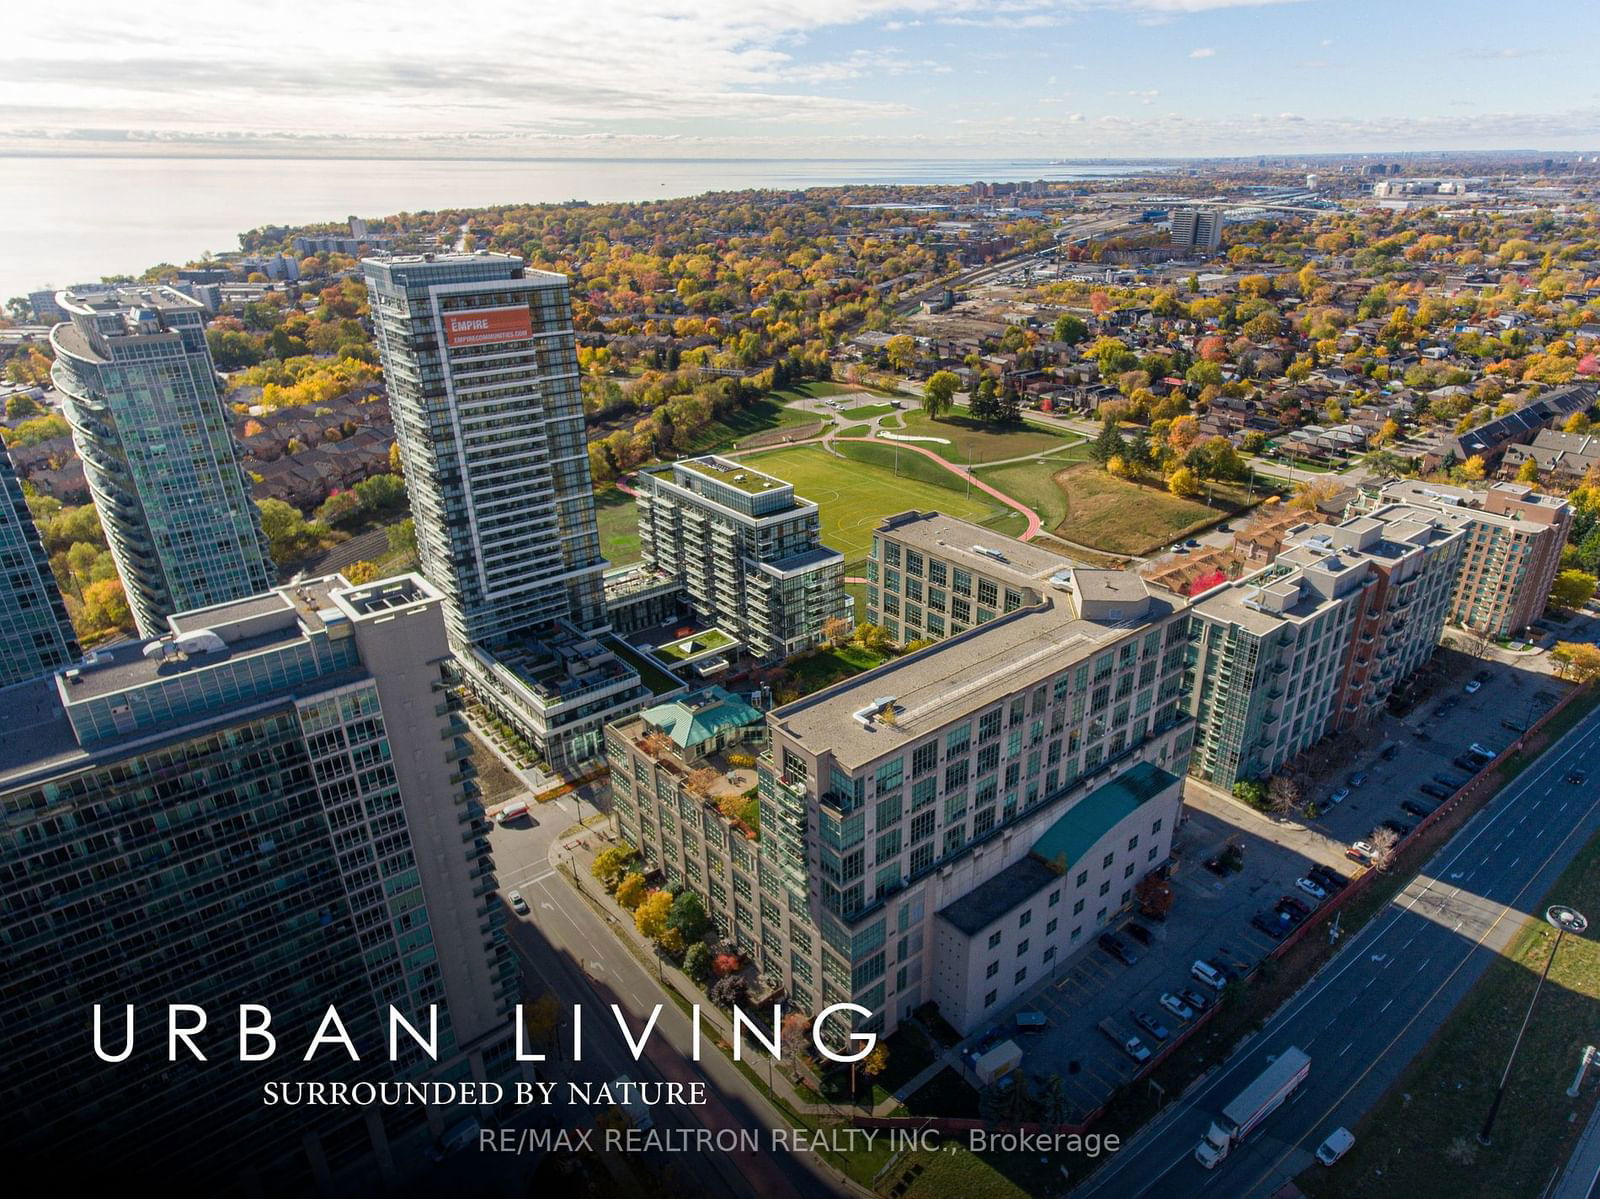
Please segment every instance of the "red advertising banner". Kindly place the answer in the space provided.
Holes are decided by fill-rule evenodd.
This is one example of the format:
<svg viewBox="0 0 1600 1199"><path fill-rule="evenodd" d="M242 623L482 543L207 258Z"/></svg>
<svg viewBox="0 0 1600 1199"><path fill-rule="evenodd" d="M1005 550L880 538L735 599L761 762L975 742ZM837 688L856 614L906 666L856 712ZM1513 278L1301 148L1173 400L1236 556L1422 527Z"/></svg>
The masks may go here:
<svg viewBox="0 0 1600 1199"><path fill-rule="evenodd" d="M529 308L520 306L479 310L447 312L443 314L446 344L453 348L487 344L532 336L531 315Z"/></svg>

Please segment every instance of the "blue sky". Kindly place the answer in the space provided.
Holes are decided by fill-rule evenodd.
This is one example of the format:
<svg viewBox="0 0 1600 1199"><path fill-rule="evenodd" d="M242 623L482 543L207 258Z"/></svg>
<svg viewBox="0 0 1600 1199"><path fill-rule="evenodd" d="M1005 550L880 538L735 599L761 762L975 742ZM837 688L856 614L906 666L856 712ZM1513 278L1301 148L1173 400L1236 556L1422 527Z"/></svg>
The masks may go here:
<svg viewBox="0 0 1600 1199"><path fill-rule="evenodd" d="M1472 148L1600 149L1600 86L1592 71L1600 41L1594 0L1550 0L1525 19L1513 5L1476 0L722 0L534 0L512 15L477 8L459 25L436 0L321 0L315 18L244 0L153 0L145 5L79 0L71 22L33 21L10 32L13 68L0 83L0 138L68 141L158 137L227 144L246 137L312 147L362 140L494 152L628 155L1069 157Z"/></svg>

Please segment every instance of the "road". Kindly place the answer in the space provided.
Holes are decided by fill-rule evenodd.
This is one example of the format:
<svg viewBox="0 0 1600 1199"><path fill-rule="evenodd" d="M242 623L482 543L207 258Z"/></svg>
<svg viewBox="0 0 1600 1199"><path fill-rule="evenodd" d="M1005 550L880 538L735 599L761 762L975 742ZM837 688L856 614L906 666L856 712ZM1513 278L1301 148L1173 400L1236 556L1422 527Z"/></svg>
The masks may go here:
<svg viewBox="0 0 1600 1199"><path fill-rule="evenodd" d="M786 1125L755 1088L717 1049L707 1046L698 1062L692 1061L692 1023L601 918L555 868L562 854L559 830L572 827L578 817L574 801L568 798L535 807L535 827L496 827L493 840L502 893L516 888L532 907L530 916L519 920L508 913L508 927L529 991L555 993L566 1017L557 1043L569 1053L571 1005L582 1003L585 1013L582 1063L552 1061L557 1075L605 1082L622 1074L646 1081L706 1082L707 1104L701 1107L656 1107L653 1112L658 1128L751 1129L765 1140L768 1129ZM682 1183L692 1180L710 1196L757 1196L768 1199L848 1193L836 1174L811 1154L776 1151L758 1153L682 1153L660 1163L677 1169ZM637 1036L658 1003L662 1009L642 1062L635 1064L610 1011L610 1004L618 1004ZM576 1112L573 1124L593 1124L592 1112ZM592 817L596 809L585 803L581 810Z"/></svg>
<svg viewBox="0 0 1600 1199"><path fill-rule="evenodd" d="M1077 1194L1131 1199L1154 1194L1255 1199L1308 1166L1315 1148L1335 1126L1352 1126L1379 1099L1505 946L1578 850L1600 830L1600 793L1591 785L1570 785L1564 775L1600 750L1600 711L1585 718L1451 839L1406 888L1235 1056L1171 1107L1090 1179ZM1303 1048L1312 1058L1310 1077L1292 1098L1223 1163L1208 1174L1191 1153L1208 1122L1288 1045Z"/></svg>

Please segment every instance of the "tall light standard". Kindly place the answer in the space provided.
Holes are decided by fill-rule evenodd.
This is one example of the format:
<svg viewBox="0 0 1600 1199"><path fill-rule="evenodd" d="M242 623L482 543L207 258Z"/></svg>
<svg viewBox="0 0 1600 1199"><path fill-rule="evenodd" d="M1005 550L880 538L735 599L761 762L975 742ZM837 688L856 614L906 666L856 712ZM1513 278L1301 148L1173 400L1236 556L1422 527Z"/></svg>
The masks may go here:
<svg viewBox="0 0 1600 1199"><path fill-rule="evenodd" d="M1553 905L1546 910L1545 918L1557 931L1556 940L1548 956L1529 1004L1478 1138L1481 1144L1488 1145L1493 1124L1500 1107L1517 1052L1532 1016L1537 999L1559 949L1562 939L1566 934L1581 935L1587 928L1586 918L1575 910L1563 905Z"/></svg>

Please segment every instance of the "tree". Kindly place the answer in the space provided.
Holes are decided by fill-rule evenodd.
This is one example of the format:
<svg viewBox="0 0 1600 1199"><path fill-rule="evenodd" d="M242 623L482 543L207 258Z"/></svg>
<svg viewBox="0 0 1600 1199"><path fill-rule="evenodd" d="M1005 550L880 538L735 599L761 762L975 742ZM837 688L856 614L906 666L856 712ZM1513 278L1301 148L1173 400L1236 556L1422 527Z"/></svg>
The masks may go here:
<svg viewBox="0 0 1600 1199"><path fill-rule="evenodd" d="M697 942L689 945L685 952L682 967L686 975L698 985L704 987L711 977L711 952L706 945Z"/></svg>
<svg viewBox="0 0 1600 1199"><path fill-rule="evenodd" d="M372 476L356 484L353 489L364 510L370 513L380 513L403 507L408 499L403 479L393 474L381 473Z"/></svg>
<svg viewBox="0 0 1600 1199"><path fill-rule="evenodd" d="M855 640L865 649L875 653L886 653L892 645L892 640L887 630L881 626L864 622L855 629Z"/></svg>
<svg viewBox="0 0 1600 1199"><path fill-rule="evenodd" d="M636 911L647 896L648 887L644 876L637 872L630 872L623 877L615 889L615 897L619 905L629 911Z"/></svg>
<svg viewBox="0 0 1600 1199"><path fill-rule="evenodd" d="M930 419L937 419L951 407L954 395L960 385L960 378L953 371L941 370L934 373L925 384L923 390L923 409Z"/></svg>
<svg viewBox="0 0 1600 1199"><path fill-rule="evenodd" d="M1580 684L1587 684L1600 677L1600 648L1587 643L1558 642L1551 652L1551 659L1556 673L1561 677Z"/></svg>
<svg viewBox="0 0 1600 1199"><path fill-rule="evenodd" d="M1073 314L1064 314L1056 320L1053 331L1053 340L1071 345L1077 344L1087 338L1089 332L1087 324Z"/></svg>
<svg viewBox="0 0 1600 1199"><path fill-rule="evenodd" d="M862 1072L870 1079L874 1079L883 1074L889 1065L890 1055L887 1044L880 1041L870 1054L860 1062Z"/></svg>
<svg viewBox="0 0 1600 1199"><path fill-rule="evenodd" d="M1102 422L1100 431L1090 449L1091 457L1102 465L1107 465L1113 457L1126 456L1126 446L1118 422L1108 415Z"/></svg>
<svg viewBox="0 0 1600 1199"><path fill-rule="evenodd" d="M1189 498L1199 494L1201 488L1193 470L1186 466L1178 466L1168 478L1167 485L1169 492L1173 495L1180 498Z"/></svg>
<svg viewBox="0 0 1600 1199"><path fill-rule="evenodd" d="M720 978L735 974L743 968L743 960L737 952L726 950L720 950L713 956L712 963L713 973Z"/></svg>
<svg viewBox="0 0 1600 1199"><path fill-rule="evenodd" d="M354 524L362 517L362 504L354 491L339 491L333 493L320 505L315 514L318 521L334 527L339 527Z"/></svg>
<svg viewBox="0 0 1600 1199"><path fill-rule="evenodd" d="M900 334L889 338L884 348L887 361L891 367L902 372L908 371L916 364L916 350L915 341L910 335Z"/></svg>
<svg viewBox="0 0 1600 1199"><path fill-rule="evenodd" d="M89 584L83 591L82 617L85 625L85 635L92 638L113 631L132 627L132 616L120 578L110 578Z"/></svg>
<svg viewBox="0 0 1600 1199"><path fill-rule="evenodd" d="M1518 482L1529 484L1539 484L1540 474L1538 463L1533 457L1524 460L1519 467L1516 476Z"/></svg>
<svg viewBox="0 0 1600 1199"><path fill-rule="evenodd" d="M1471 455L1460 467L1461 478L1470 481L1481 481L1486 477L1487 469L1486 463L1482 455Z"/></svg>
<svg viewBox="0 0 1600 1199"><path fill-rule="evenodd" d="M1399 840L1398 834L1392 829L1380 825L1369 834L1369 844L1373 847L1372 862L1373 867L1380 872L1388 870L1393 863Z"/></svg>
<svg viewBox="0 0 1600 1199"><path fill-rule="evenodd" d="M415 523L413 518L409 516L389 527L386 536L387 545L390 553L395 555L406 554L415 557L417 550Z"/></svg>
<svg viewBox="0 0 1600 1199"><path fill-rule="evenodd" d="M1589 432L1591 425L1591 420L1587 412L1575 412L1565 421L1564 432L1579 434Z"/></svg>
<svg viewBox="0 0 1600 1199"><path fill-rule="evenodd" d="M713 790L723 777L722 772L712 767L701 767L689 773L684 782L684 790L696 798L705 799L710 797Z"/></svg>
<svg viewBox="0 0 1600 1199"><path fill-rule="evenodd" d="M999 418L999 407L996 384L992 376L985 374L969 397L969 413L973 419L984 422L992 422Z"/></svg>
<svg viewBox="0 0 1600 1199"><path fill-rule="evenodd" d="M550 993L545 993L524 1009L523 1018L531 1045L540 1046L548 1045L559 1027L560 1009L555 996Z"/></svg>
<svg viewBox="0 0 1600 1199"><path fill-rule="evenodd" d="M608 892L614 892L637 855L632 846L618 845L603 850L597 854L591 865L591 875L604 886Z"/></svg>
<svg viewBox="0 0 1600 1199"><path fill-rule="evenodd" d="M263 532L267 535L272 559L280 566L292 561L314 546L318 540L314 530L308 525L298 510L281 500L270 498L258 502Z"/></svg>
<svg viewBox="0 0 1600 1199"><path fill-rule="evenodd" d="M668 926L678 932L686 944L700 941L710 929L710 921L700 898L695 893L685 890L674 897L668 919Z"/></svg>
<svg viewBox="0 0 1600 1199"><path fill-rule="evenodd" d="M1596 575L1577 569L1567 569L1559 572L1554 581L1549 598L1550 604L1564 608L1577 609L1593 598L1600 579Z"/></svg>
<svg viewBox="0 0 1600 1199"><path fill-rule="evenodd" d="M736 1007L742 1007L749 999L749 985L742 975L728 975L717 980L710 989L709 997L720 1006L730 1010Z"/></svg>
<svg viewBox="0 0 1600 1199"><path fill-rule="evenodd" d="M640 934L653 941L658 941L667 928L667 921L673 901L672 895L664 890L657 890L652 892L642 900L634 911L635 927Z"/></svg>
<svg viewBox="0 0 1600 1199"><path fill-rule="evenodd" d="M1187 453L1197 442L1199 435L1198 420L1193 414L1183 414L1172 420L1168 433L1168 444L1179 454Z"/></svg>
<svg viewBox="0 0 1600 1199"><path fill-rule="evenodd" d="M841 646L849 639L852 629L851 622L845 617L833 617L824 621L822 628L823 636L830 646L837 648Z"/></svg>
<svg viewBox="0 0 1600 1199"><path fill-rule="evenodd" d="M1267 802L1271 811L1281 816L1288 816L1298 809L1302 800L1302 793L1298 784L1288 776L1278 775L1272 777L1267 783Z"/></svg>
<svg viewBox="0 0 1600 1199"><path fill-rule="evenodd" d="M1365 454L1360 458L1360 463L1369 476L1385 481L1401 477L1407 472L1408 465L1405 459L1391 451L1379 449Z"/></svg>
<svg viewBox="0 0 1600 1199"><path fill-rule="evenodd" d="M359 586L370 583L376 580L378 576L378 568L376 564L370 561L361 560L342 568L340 572L349 583Z"/></svg>

